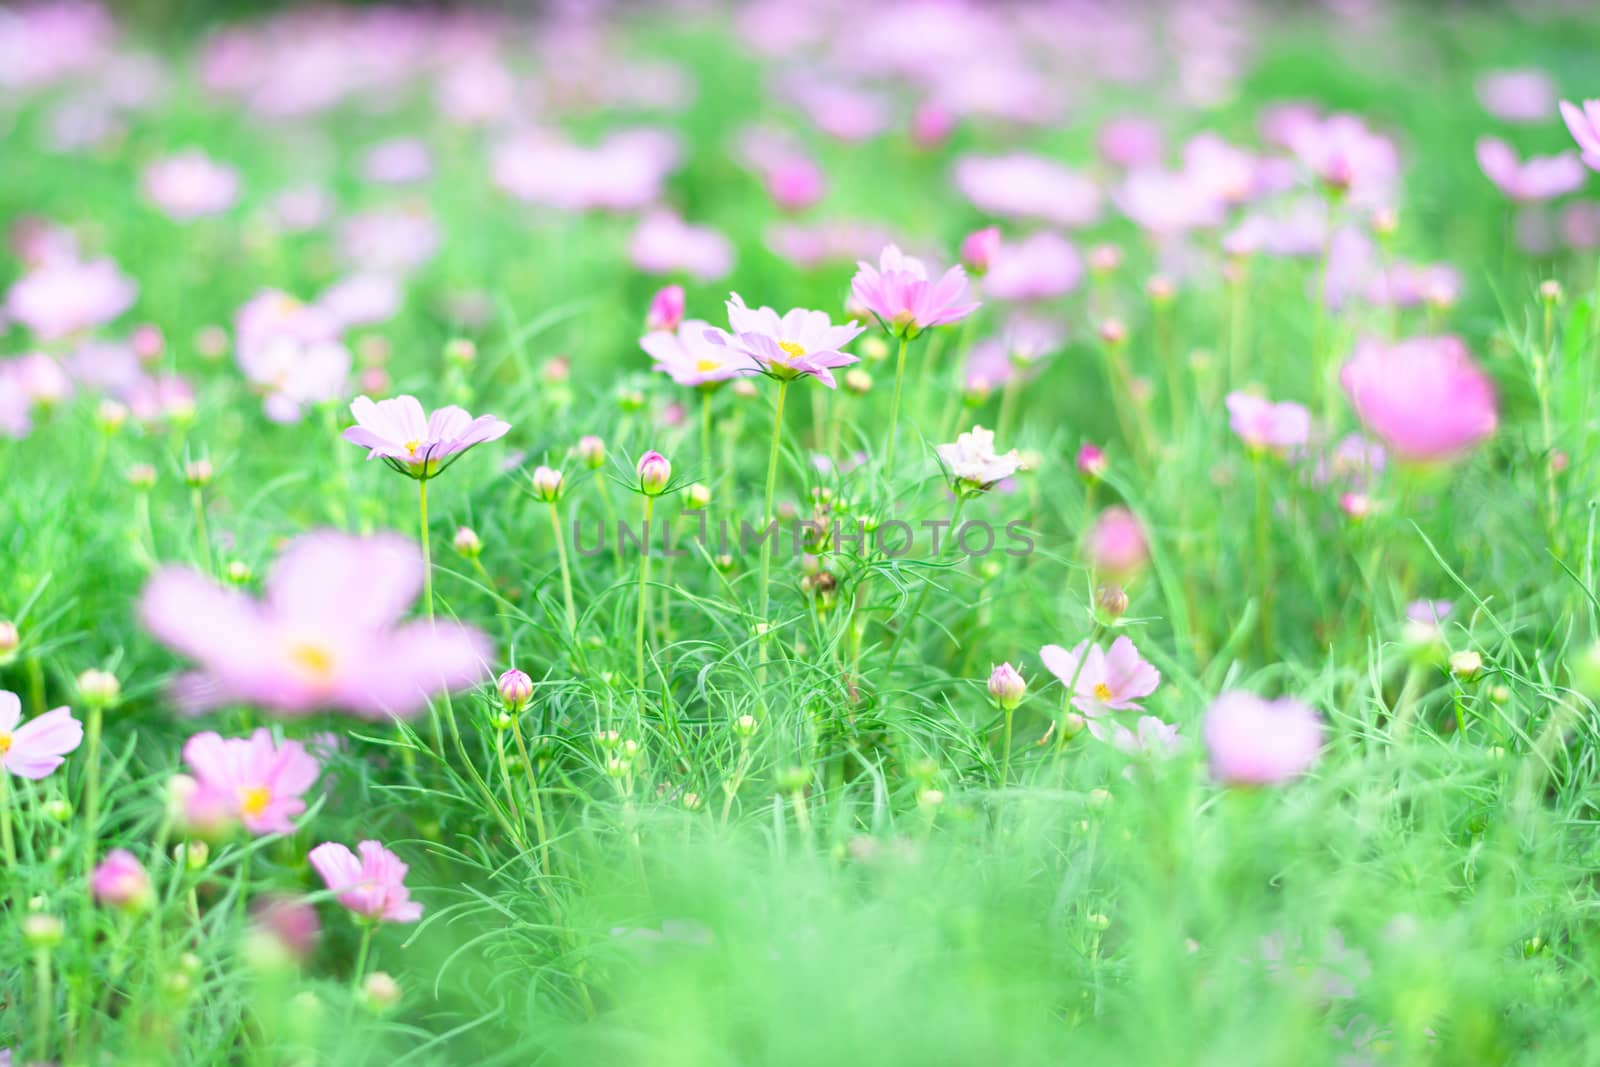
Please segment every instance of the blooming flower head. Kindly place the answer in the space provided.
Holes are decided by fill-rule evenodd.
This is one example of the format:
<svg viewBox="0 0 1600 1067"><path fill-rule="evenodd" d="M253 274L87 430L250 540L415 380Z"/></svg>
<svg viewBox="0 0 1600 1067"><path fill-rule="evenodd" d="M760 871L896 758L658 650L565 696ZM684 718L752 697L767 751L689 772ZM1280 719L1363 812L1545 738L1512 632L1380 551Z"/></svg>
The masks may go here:
<svg viewBox="0 0 1600 1067"><path fill-rule="evenodd" d="M138 285L122 273L111 259L83 262L70 258L55 258L39 265L18 279L8 291L4 307L5 314L28 329L41 341L54 341L107 323L131 307L137 297Z"/></svg>
<svg viewBox="0 0 1600 1067"><path fill-rule="evenodd" d="M680 272L702 282L714 281L727 275L734 265L734 251L731 241L719 231L709 227L689 224L671 212L657 210L645 217L635 230L629 244L630 259L637 268L651 274L669 274Z"/></svg>
<svg viewBox="0 0 1600 1067"><path fill-rule="evenodd" d="M1122 506L1113 506L1102 511L1089 530L1086 543L1086 553L1091 564L1097 573L1112 576L1131 574L1144 566L1149 556L1149 546L1143 526L1132 512Z"/></svg>
<svg viewBox="0 0 1600 1067"><path fill-rule="evenodd" d="M1303 405L1289 401L1274 403L1251 393L1233 392L1226 397L1225 402L1230 415L1230 426L1245 444L1254 451L1271 451L1281 454L1306 444L1310 429L1310 414Z"/></svg>
<svg viewBox="0 0 1600 1067"><path fill-rule="evenodd" d="M864 329L853 321L836 327L825 312L795 309L781 316L770 307L749 309L736 292L727 303L731 332L709 328L704 336L713 343L726 346L754 360L766 374L785 380L806 376L815 377L829 388L837 387L831 369L858 363L858 357L842 352L841 348L856 338Z"/></svg>
<svg viewBox="0 0 1600 1067"><path fill-rule="evenodd" d="M860 261L850 289L855 301L879 319L886 329L897 337L914 338L927 329L960 321L976 310L979 304L968 300L966 272L960 265L952 266L936 281L930 280L926 266L918 259L906 255L893 243L882 250L877 268Z"/></svg>
<svg viewBox="0 0 1600 1067"><path fill-rule="evenodd" d="M1248 692L1232 691L1221 694L1205 712L1202 730L1212 775L1223 783L1237 785L1278 785L1304 773L1317 759L1323 743L1323 727L1320 717L1311 707L1291 697L1270 701Z"/></svg>
<svg viewBox="0 0 1600 1067"><path fill-rule="evenodd" d="M358 844L359 858L343 844L327 842L314 847L308 855L309 861L342 904L357 914L370 920L403 923L415 922L422 916L422 905L411 900L403 881L408 868L391 852L376 841L366 840Z"/></svg>
<svg viewBox="0 0 1600 1067"><path fill-rule="evenodd" d="M713 341L708 335L714 333L713 328L703 320L691 319L682 322L675 331L659 330L646 334L640 341L640 347L655 360L652 369L665 372L679 385L703 388L714 388L735 377L758 373L761 367L739 348Z"/></svg>
<svg viewBox="0 0 1600 1067"><path fill-rule="evenodd" d="M1289 148L1304 166L1329 189L1349 197L1358 204L1369 205L1390 199L1400 171L1399 153L1391 140L1371 130L1361 118L1347 114L1336 114L1324 117L1304 116L1285 131Z"/></svg>
<svg viewBox="0 0 1600 1067"><path fill-rule="evenodd" d="M1363 342L1341 370L1341 383L1361 422L1398 456L1418 463L1449 460L1473 447L1494 432L1498 425L1496 393L1488 376L1474 363L1461 340L1451 336L1413 338L1392 345L1370 340Z"/></svg>
<svg viewBox="0 0 1600 1067"><path fill-rule="evenodd" d="M1082 258L1073 244L1061 235L1043 230L1014 243L1002 243L990 263L985 282L987 293L1001 301L1033 301L1054 299L1072 291L1081 281L1084 269Z"/></svg>
<svg viewBox="0 0 1600 1067"><path fill-rule="evenodd" d="M90 886L93 897L103 905L137 911L152 900L151 882L147 872L131 852L119 848L110 851L91 873Z"/></svg>
<svg viewBox="0 0 1600 1067"><path fill-rule="evenodd" d="M345 439L369 450L368 460L381 458L397 471L419 480L433 477L473 446L501 438L510 430L510 424L488 414L474 418L464 410L454 405L438 409L429 416L415 397L407 395L375 402L364 395L351 402L351 411L358 423L344 432Z"/></svg>
<svg viewBox="0 0 1600 1067"><path fill-rule="evenodd" d="M24 778L39 779L46 777L62 764L65 755L76 749L81 742L83 734L82 727L67 707L59 707L36 717L25 724L21 723L21 702L14 692L0 690L0 769Z"/></svg>
<svg viewBox="0 0 1600 1067"><path fill-rule="evenodd" d="M938 445L936 450L940 461L956 484L959 491L981 492L1016 473L1022 465L1020 454L1015 448L1003 454L996 451L993 431L975 425L972 430L960 434L956 442Z"/></svg>
<svg viewBox="0 0 1600 1067"><path fill-rule="evenodd" d="M1600 100L1585 100L1580 107L1566 101L1560 101L1560 112L1569 131L1580 149L1582 162L1592 170L1600 171Z"/></svg>
<svg viewBox="0 0 1600 1067"><path fill-rule="evenodd" d="M1521 160L1511 146L1498 138L1486 137L1477 141L1476 152L1481 170L1508 198L1521 203L1549 200L1574 191L1582 186L1585 176L1583 163L1570 152Z"/></svg>
<svg viewBox="0 0 1600 1067"><path fill-rule="evenodd" d="M190 149L147 165L142 176L143 191L146 198L170 218L179 222L220 214L233 205L239 194L239 174L234 168L214 161L202 151Z"/></svg>
<svg viewBox="0 0 1600 1067"><path fill-rule="evenodd" d="M1046 668L1071 689L1071 703L1084 715L1092 718L1114 710L1137 710L1141 708L1140 701L1154 692L1160 683L1160 673L1140 656L1132 641L1127 636L1120 636L1105 651L1085 640L1070 651L1058 645L1047 645L1041 649L1040 656Z"/></svg>
<svg viewBox="0 0 1600 1067"><path fill-rule="evenodd" d="M1092 718L1087 721L1090 733L1098 739L1110 744L1128 756L1155 759L1168 759L1182 747L1177 724L1169 724L1154 716L1141 716L1133 730L1107 719Z"/></svg>
<svg viewBox="0 0 1600 1067"><path fill-rule="evenodd" d="M420 549L406 538L385 534L362 538L332 531L318 531L298 536L279 556L266 579L266 597L259 601L183 567L161 568L146 585L139 610L145 627L161 641L197 662L200 671L180 681L181 703L194 712L229 703L253 704L292 716L330 708L373 719L416 714L431 693L468 687L484 676L489 644L478 631L452 622L402 622L400 618L422 587L423 569Z"/></svg>
<svg viewBox="0 0 1600 1067"><path fill-rule="evenodd" d="M1539 69L1512 69L1489 72L1477 80L1475 87L1477 97L1485 110L1495 117L1509 122L1536 123L1546 121L1550 111L1556 102L1556 90L1554 82L1548 74Z"/></svg>
<svg viewBox="0 0 1600 1067"><path fill-rule="evenodd" d="M227 812L253 834L293 833L292 818L306 811L304 795L316 781L321 770L317 760L297 741L275 742L269 730L256 729L249 738L224 738L212 731L192 736L183 748L183 760L190 767L199 788L191 799L191 812Z"/></svg>
<svg viewBox="0 0 1600 1067"><path fill-rule="evenodd" d="M966 156L956 162L953 175L955 187L977 208L986 214L1008 218L1036 219L1068 227L1084 226L1096 222L1100 215L1101 197L1099 188L1092 179L1054 161L1038 156L1020 153L1000 156Z"/></svg>

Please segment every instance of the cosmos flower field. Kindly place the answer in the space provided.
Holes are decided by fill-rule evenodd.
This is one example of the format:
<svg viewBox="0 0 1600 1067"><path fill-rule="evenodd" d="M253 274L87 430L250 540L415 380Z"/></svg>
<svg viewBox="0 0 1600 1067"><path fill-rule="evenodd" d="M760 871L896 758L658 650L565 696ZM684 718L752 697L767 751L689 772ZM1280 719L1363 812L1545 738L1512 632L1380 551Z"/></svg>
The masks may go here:
<svg viewBox="0 0 1600 1067"><path fill-rule="evenodd" d="M724 3L287 7L36 0L0 10L0 1065L1577 1064L1600 1062L1600 722L1594 459L1600 452L1600 16L1579 1L1451 8L1360 0L1316 4L770 0Z"/></svg>

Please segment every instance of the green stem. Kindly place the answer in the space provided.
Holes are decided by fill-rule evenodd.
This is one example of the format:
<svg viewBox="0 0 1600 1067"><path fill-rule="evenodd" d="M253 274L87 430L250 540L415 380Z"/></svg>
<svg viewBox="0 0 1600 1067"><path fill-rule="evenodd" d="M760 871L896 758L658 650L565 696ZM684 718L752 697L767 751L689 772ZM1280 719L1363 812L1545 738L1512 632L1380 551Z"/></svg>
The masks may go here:
<svg viewBox="0 0 1600 1067"><path fill-rule="evenodd" d="M565 609L569 634L575 641L577 627L571 574L568 555L565 543L564 532L558 513L558 503L551 501L549 511L555 539L562 579Z"/></svg>
<svg viewBox="0 0 1600 1067"><path fill-rule="evenodd" d="M196 527L197 553L204 571L208 575L214 575L214 571L210 546L204 502L202 490L197 487L191 490L191 495Z"/></svg>
<svg viewBox="0 0 1600 1067"><path fill-rule="evenodd" d="M359 991L363 981L371 942L377 925L375 921L362 922L363 931L353 971L352 982L352 991Z"/></svg>
<svg viewBox="0 0 1600 1067"><path fill-rule="evenodd" d="M99 778L100 749L102 729L103 709L97 701L89 706L85 731L84 760L85 783L84 787L85 875L86 880L93 871L96 861L100 783Z"/></svg>
<svg viewBox="0 0 1600 1067"><path fill-rule="evenodd" d="M51 1036L51 1024L56 1012L54 1001L50 948L42 947L35 950L36 986L36 1001L33 1008L36 1024L35 1046L33 1055L27 1062L46 1062Z"/></svg>
<svg viewBox="0 0 1600 1067"><path fill-rule="evenodd" d="M888 426L884 468L886 473L893 471L897 427L908 342L907 337L901 336L896 363L895 380Z"/></svg>
<svg viewBox="0 0 1600 1067"><path fill-rule="evenodd" d="M715 487L715 465L713 459L712 436L712 390L702 388L701 423L700 429L701 437L701 449L705 483L709 486Z"/></svg>
<svg viewBox="0 0 1600 1067"><path fill-rule="evenodd" d="M10 772L0 768L0 850L3 854L8 872L14 877L19 870L13 830L10 784ZM20 890L20 878L16 879Z"/></svg>
<svg viewBox="0 0 1600 1067"><path fill-rule="evenodd" d="M759 683L764 690L768 651L767 634L769 623L771 558L773 537L768 535L767 527L776 520L773 512L785 401L789 380L782 380L779 385L773 421L773 428L766 482L761 536L758 630Z"/></svg>
<svg viewBox="0 0 1600 1067"><path fill-rule="evenodd" d="M1255 552L1259 578L1260 646L1263 657L1267 655L1271 646L1271 571L1269 529L1269 499L1266 468L1261 456L1256 455L1253 462L1255 477Z"/></svg>
<svg viewBox="0 0 1600 1067"><path fill-rule="evenodd" d="M1014 709L1002 709L1004 718L1002 746L1002 761L1000 779L1000 784L1003 789L1008 781L1013 742L1013 729Z"/></svg>
<svg viewBox="0 0 1600 1067"><path fill-rule="evenodd" d="M924 583L913 609L893 641L884 673L885 681L890 677L901 647L908 633L915 627L933 585L933 581L929 580ZM936 564L942 560L949 550L949 545L956 542L959 529L961 515L967 499L967 494L958 495L950 527L950 540L940 552L936 553L932 562Z"/></svg>
<svg viewBox="0 0 1600 1067"><path fill-rule="evenodd" d="M429 533L427 478L418 479L419 493L419 525L424 568L424 580L423 599L428 620L434 619L433 582Z"/></svg>
<svg viewBox="0 0 1600 1067"><path fill-rule="evenodd" d="M635 649L636 653L637 687L642 701L645 688L645 629L648 606L648 577L650 553L649 526L653 512L654 496L646 494L644 498L644 533L639 570L637 615Z"/></svg>
<svg viewBox="0 0 1600 1067"><path fill-rule="evenodd" d="M522 762L529 786L537 838L538 866L547 879L552 875L549 847L549 836L541 799L542 792L537 777L536 768L524 741L521 729L521 711L512 716L513 737Z"/></svg>

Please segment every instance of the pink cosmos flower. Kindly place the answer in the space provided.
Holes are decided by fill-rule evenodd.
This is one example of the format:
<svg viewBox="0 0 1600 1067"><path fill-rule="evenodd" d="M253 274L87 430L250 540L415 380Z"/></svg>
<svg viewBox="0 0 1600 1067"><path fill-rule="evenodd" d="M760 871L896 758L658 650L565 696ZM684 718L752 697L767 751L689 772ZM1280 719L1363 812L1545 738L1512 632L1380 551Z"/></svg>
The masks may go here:
<svg viewBox="0 0 1600 1067"><path fill-rule="evenodd" d="M189 149L150 164L143 170L142 187L146 199L173 220L181 222L222 214L237 201L240 184L239 174L234 168L217 162L199 149Z"/></svg>
<svg viewBox="0 0 1600 1067"><path fill-rule="evenodd" d="M831 369L858 363L859 357L842 352L841 348L856 338L865 329L853 321L835 327L826 312L794 309L781 316L771 307L748 308L738 293L733 293L727 304L731 332L709 328L705 336L713 343L727 346L752 359L768 374L786 380L808 375L816 378L829 388L837 388Z"/></svg>
<svg viewBox="0 0 1600 1067"><path fill-rule="evenodd" d="M409 867L376 841L366 840L358 843L359 859L343 843L322 843L311 850L307 857L330 890L336 893L340 903L357 914L370 920L403 923L415 922L421 917L423 909L419 903L411 901L403 880Z"/></svg>
<svg viewBox="0 0 1600 1067"><path fill-rule="evenodd" d="M387 140L370 147L361 161L361 175L363 179L374 184L393 185L413 184L427 180L433 172L433 157L426 143L418 139L406 137Z"/></svg>
<svg viewBox="0 0 1600 1067"><path fill-rule="evenodd" d="M1219 695L1205 713L1202 730L1213 777L1228 785L1278 785L1304 773L1317 761L1324 739L1321 719L1311 707L1290 697L1269 701L1249 692L1231 691Z"/></svg>
<svg viewBox="0 0 1600 1067"><path fill-rule="evenodd" d="M1071 702L1083 714L1091 718L1113 710L1139 710L1142 706L1139 702L1154 692L1160 683L1160 673L1139 655L1132 641L1127 636L1120 636L1105 651L1085 640L1070 651L1058 645L1046 645L1039 652L1046 668L1066 685L1073 687Z"/></svg>
<svg viewBox="0 0 1600 1067"><path fill-rule="evenodd" d="M133 854L125 849L118 848L110 851L91 873L90 887L93 897L102 904L116 908L137 909L149 902L153 894L149 875Z"/></svg>
<svg viewBox="0 0 1600 1067"><path fill-rule="evenodd" d="M835 221L807 225L792 223L777 224L768 230L766 244L777 255L804 269L813 269L827 263L855 261L872 255L891 239L882 229L867 224L847 221Z"/></svg>
<svg viewBox="0 0 1600 1067"><path fill-rule="evenodd" d="M629 258L639 270L653 274L668 274L682 272L699 281L710 282L726 276L733 269L734 253L732 243L719 231L709 227L688 224L670 211L656 211L645 217L634 231L629 243Z"/></svg>
<svg viewBox="0 0 1600 1067"><path fill-rule="evenodd" d="M1142 568L1149 558L1149 545L1142 525L1132 512L1122 506L1113 506L1102 511L1088 532L1086 543L1086 553L1091 564L1097 573L1113 576L1130 574Z"/></svg>
<svg viewBox="0 0 1600 1067"><path fill-rule="evenodd" d="M46 777L64 762L64 756L77 748L83 737L82 727L67 707L58 707L21 725L21 701L14 692L0 690L0 769L24 778L39 779Z"/></svg>
<svg viewBox="0 0 1600 1067"><path fill-rule="evenodd" d="M1073 243L1058 234L1045 230L1013 243L1002 243L992 260L985 278L986 293L997 300L1011 302L1049 300L1070 293L1080 284L1084 269L1082 258Z"/></svg>
<svg viewBox="0 0 1600 1067"><path fill-rule="evenodd" d="M1540 123L1545 121L1556 102L1556 87L1550 76L1539 69L1513 69L1490 72L1479 78L1475 87L1478 100L1489 114L1504 121L1523 123Z"/></svg>
<svg viewBox="0 0 1600 1067"><path fill-rule="evenodd" d="M763 177L767 192L775 204L784 211L799 212L818 203L826 193L827 181L821 167L807 156L795 154L776 161L764 170Z"/></svg>
<svg viewBox="0 0 1600 1067"><path fill-rule="evenodd" d="M1460 339L1451 336L1413 338L1389 346L1371 338L1359 344L1353 357L1341 369L1341 383L1361 422L1385 443L1392 452L1405 459L1424 462L1449 460L1468 450L1495 432L1498 423L1496 395L1491 380L1473 361Z"/></svg>
<svg viewBox="0 0 1600 1067"><path fill-rule="evenodd" d="M682 286L672 285L661 289L652 298L646 319L646 329L651 332L675 330L683 320L686 307L685 294Z"/></svg>
<svg viewBox="0 0 1600 1067"><path fill-rule="evenodd" d="M338 340L343 326L339 313L353 310L340 304L355 297L370 301L373 293L342 292L331 290L333 308L305 303L279 290L263 290L240 307L235 324L235 359L246 378L263 394L265 412L276 422L298 422L308 406L344 399L348 394L351 359L348 349Z"/></svg>
<svg viewBox="0 0 1600 1067"><path fill-rule="evenodd" d="M915 338L928 328L960 322L980 306L976 301L969 301L966 272L960 265L952 266L936 281L930 280L927 268L920 260L906 255L893 243L881 250L878 268L861 261L850 288L855 301L876 317L888 332L898 337Z"/></svg>
<svg viewBox="0 0 1600 1067"><path fill-rule="evenodd" d="M5 313L28 329L41 341L54 341L110 322L133 305L138 293L138 285L122 273L111 259L101 259L88 262L59 258L39 265L17 280L6 294Z"/></svg>
<svg viewBox="0 0 1600 1067"><path fill-rule="evenodd" d="M414 396L404 396L375 402L364 395L351 402L351 411L358 424L345 430L343 439L369 449L368 460L383 458L393 469L414 478L425 479L434 476L455 461L451 457L458 456L476 445L499 439L509 432L510 424L488 414L475 418L459 407L451 405L435 410L430 417Z"/></svg>
<svg viewBox="0 0 1600 1067"><path fill-rule="evenodd" d="M956 162L953 180L958 190L979 210L987 214L1009 218L1038 219L1065 227L1085 226L1097 221L1100 215L1100 192L1094 181L1062 165L1039 156L1014 154L1002 156L966 156Z"/></svg>
<svg viewBox="0 0 1600 1067"><path fill-rule="evenodd" d="M390 275L371 273L355 273L335 282L319 294L315 305L329 315L342 331L352 327L377 325L392 319L399 311L404 301L404 291L400 282Z"/></svg>
<svg viewBox="0 0 1600 1067"><path fill-rule="evenodd" d="M678 156L675 140L659 131L639 131L618 131L593 149L566 143L548 134L524 134L504 142L494 149L490 166L497 186L518 199L566 211L634 211L657 202L667 175L675 168Z"/></svg>
<svg viewBox="0 0 1600 1067"><path fill-rule="evenodd" d="M1182 745L1177 724L1168 724L1157 717L1146 715L1139 718L1133 731L1108 719L1090 718L1087 725L1091 734L1099 740L1110 744L1128 756L1162 760L1169 758L1178 752Z"/></svg>
<svg viewBox="0 0 1600 1067"><path fill-rule="evenodd" d="M1220 225L1225 217L1223 201L1187 173L1151 168L1142 168L1131 173L1112 193L1113 202L1124 215L1158 240L1166 240L1195 229L1204 229Z"/></svg>
<svg viewBox="0 0 1600 1067"><path fill-rule="evenodd" d="M371 210L348 218L339 228L338 242L341 259L354 269L396 275L406 275L422 267L437 254L441 241L440 227L425 206L410 204L402 207Z"/></svg>
<svg viewBox="0 0 1600 1067"><path fill-rule="evenodd" d="M1520 203L1536 202L1555 198L1574 191L1582 186L1585 176L1583 164L1572 152L1564 152L1554 156L1532 157L1523 162L1511 146L1498 138L1486 137L1477 141L1476 152L1481 170L1506 196Z"/></svg>
<svg viewBox="0 0 1600 1067"><path fill-rule="evenodd" d="M987 271L1002 244L1002 236L998 227L991 226L969 233L962 241L960 255L963 265L976 274L982 274Z"/></svg>
<svg viewBox="0 0 1600 1067"><path fill-rule="evenodd" d="M1126 116L1109 120L1100 127L1096 139L1097 148L1102 158L1111 165L1127 169L1135 169L1153 166L1159 163L1164 151L1164 137L1159 125L1152 120L1134 116Z"/></svg>
<svg viewBox="0 0 1600 1067"><path fill-rule="evenodd" d="M708 336L714 329L704 320L684 320L675 331L659 330L646 334L640 341L640 347L655 360L652 370L667 372L678 385L707 388L715 387L735 377L758 373L760 369L753 359L737 348L710 340Z"/></svg>
<svg viewBox="0 0 1600 1067"><path fill-rule="evenodd" d="M183 747L183 760L190 768L199 787L191 798L190 811L212 813L221 811L238 820L253 834L290 834L295 830L291 820L307 809L303 797L320 775L320 765L298 741L275 742L269 729L257 729L249 738L223 738L213 731L193 735Z"/></svg>
<svg viewBox="0 0 1600 1067"><path fill-rule="evenodd" d="M1582 162L1592 170L1600 171L1600 100L1585 100L1580 107L1566 101L1560 101L1559 109L1565 123L1581 152Z"/></svg>
<svg viewBox="0 0 1600 1067"><path fill-rule="evenodd" d="M1303 405L1289 401L1274 403L1257 395L1235 391L1224 399L1230 415L1230 427L1250 449L1258 451L1271 451L1282 454L1306 444L1310 430L1310 414Z"/></svg>
<svg viewBox="0 0 1600 1067"><path fill-rule="evenodd" d="M163 567L147 583L139 606L142 623L159 640L199 663L199 672L180 681L185 708L194 712L231 703L256 704L293 717L331 708L371 719L416 714L432 693L466 687L483 678L489 653L489 642L476 630L450 622L401 622L401 616L420 591L423 577L421 550L406 538L386 534L363 538L332 531L318 531L298 536L279 556L267 578L265 599L259 601L185 568Z"/></svg>
<svg viewBox="0 0 1600 1067"><path fill-rule="evenodd" d="M960 434L956 442L937 445L936 451L940 462L957 485L958 490L981 492L1015 474L1023 466L1020 454L1015 448L1003 454L996 451L993 431L975 425L972 430Z"/></svg>
<svg viewBox="0 0 1600 1067"><path fill-rule="evenodd" d="M1326 186L1347 195L1354 203L1364 206L1376 206L1390 201L1400 173L1399 154L1392 141L1372 131L1361 118L1346 113L1322 117L1303 117L1285 131L1291 150L1304 167Z"/></svg>

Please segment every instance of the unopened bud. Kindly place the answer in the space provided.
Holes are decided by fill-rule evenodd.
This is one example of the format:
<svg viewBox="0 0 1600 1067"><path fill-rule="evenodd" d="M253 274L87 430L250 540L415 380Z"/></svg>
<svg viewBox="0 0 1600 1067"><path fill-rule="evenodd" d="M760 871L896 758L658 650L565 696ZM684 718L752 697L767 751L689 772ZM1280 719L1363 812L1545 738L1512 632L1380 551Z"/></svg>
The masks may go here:
<svg viewBox="0 0 1600 1067"><path fill-rule="evenodd" d="M84 703L92 707L105 708L115 704L120 695L120 684L117 678L109 672L97 669L89 669L81 673L76 680L77 687Z"/></svg>
<svg viewBox="0 0 1600 1067"><path fill-rule="evenodd" d="M564 478L561 471L545 466L538 466L531 476L532 493L537 501L548 503L554 503L560 499L564 488Z"/></svg>
<svg viewBox="0 0 1600 1067"><path fill-rule="evenodd" d="M1129 608L1129 598L1121 586L1113 584L1105 584L1097 588L1095 596L1095 606L1098 613L1105 619L1113 621L1122 617Z"/></svg>
<svg viewBox="0 0 1600 1067"><path fill-rule="evenodd" d="M577 458L589 469L598 469L603 465L606 457L606 448L602 439L593 435L586 435L581 437L574 449Z"/></svg>
<svg viewBox="0 0 1600 1067"><path fill-rule="evenodd" d="M1472 681L1481 675L1483 667L1482 657L1478 652L1470 650L1464 650L1453 653L1449 658L1449 667L1452 674L1464 681Z"/></svg>
<svg viewBox="0 0 1600 1067"><path fill-rule="evenodd" d="M234 585L241 586L248 583L253 577L252 568L245 562L239 560L229 561L225 571L225 576L228 582Z"/></svg>
<svg viewBox="0 0 1600 1067"><path fill-rule="evenodd" d="M458 367L464 367L472 364L476 359L477 352L475 344L471 340L463 338L453 338L446 343L444 350L444 356L447 362Z"/></svg>
<svg viewBox="0 0 1600 1067"><path fill-rule="evenodd" d="M992 669L987 686L990 695L1000 707L1006 711L1012 711L1021 703L1026 691L1026 683L1020 673L1009 663L1003 663Z"/></svg>
<svg viewBox="0 0 1600 1067"><path fill-rule="evenodd" d="M50 914L36 913L25 916L21 923L21 931L24 943L28 948L38 951L47 951L59 945L64 937L64 925L61 919Z"/></svg>
<svg viewBox="0 0 1600 1067"><path fill-rule="evenodd" d="M846 372L843 380L846 391L855 395L865 395L871 390L873 382L870 374L863 370L856 368Z"/></svg>
<svg viewBox="0 0 1600 1067"><path fill-rule="evenodd" d="M640 459L637 465L637 471L640 481L640 490L647 495L654 496L663 492L670 481L672 471L670 462L659 452L652 450L645 453Z"/></svg>
<svg viewBox="0 0 1600 1067"><path fill-rule="evenodd" d="M460 526L454 536L451 545L458 554L469 560L477 559L482 552L482 543L476 532L469 527Z"/></svg>
<svg viewBox="0 0 1600 1067"><path fill-rule="evenodd" d="M747 714L739 716L734 722L732 728L735 735L741 738L748 738L754 736L758 728L758 722L752 715Z"/></svg>
<svg viewBox="0 0 1600 1067"><path fill-rule="evenodd" d="M685 492L685 506L690 510L703 510L711 503L712 495L710 488L702 483L694 483L689 486Z"/></svg>
<svg viewBox="0 0 1600 1067"><path fill-rule="evenodd" d="M129 485L136 489L147 490L153 487L157 480L157 470L149 463L137 463L128 467L125 477Z"/></svg>
<svg viewBox="0 0 1600 1067"><path fill-rule="evenodd" d="M375 1014L383 1012L398 1004L403 994L398 982L389 974L383 971L374 971L363 981L362 992L363 1002L367 1009Z"/></svg>
<svg viewBox="0 0 1600 1067"><path fill-rule="evenodd" d="M185 482L191 488L202 488L210 484L214 476L214 466L208 459L202 458L189 461L185 466Z"/></svg>
<svg viewBox="0 0 1600 1067"><path fill-rule="evenodd" d="M520 669L512 668L502 673L497 680L497 689L506 708L513 712L519 710L526 705L533 695L534 689L531 677Z"/></svg>

